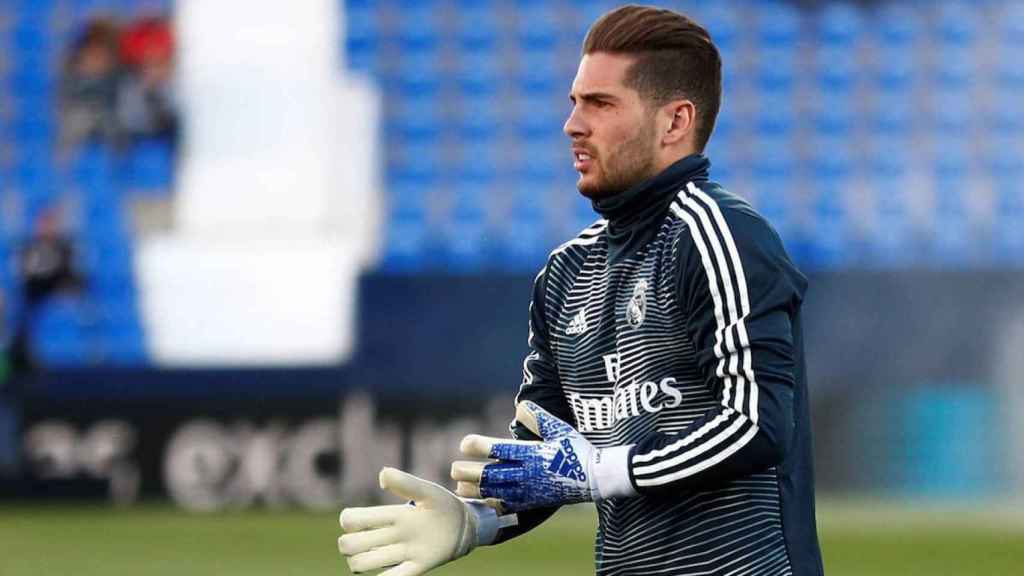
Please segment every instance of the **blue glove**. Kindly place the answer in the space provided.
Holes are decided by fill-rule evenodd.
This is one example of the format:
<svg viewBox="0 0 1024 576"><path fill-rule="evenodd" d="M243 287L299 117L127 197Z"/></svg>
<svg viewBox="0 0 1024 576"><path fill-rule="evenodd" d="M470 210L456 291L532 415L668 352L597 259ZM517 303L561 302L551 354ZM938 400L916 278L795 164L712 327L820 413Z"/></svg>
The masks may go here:
<svg viewBox="0 0 1024 576"><path fill-rule="evenodd" d="M470 498L497 499L505 511L510 512L598 500L619 496L632 496L637 494L630 480L627 463L630 446L598 449L570 425L529 401L523 401L517 407L516 419L540 437L543 441L520 441L473 435L466 436L459 447L463 455L474 458L487 458L492 462L458 461L452 464L452 478L458 482L456 494Z"/></svg>

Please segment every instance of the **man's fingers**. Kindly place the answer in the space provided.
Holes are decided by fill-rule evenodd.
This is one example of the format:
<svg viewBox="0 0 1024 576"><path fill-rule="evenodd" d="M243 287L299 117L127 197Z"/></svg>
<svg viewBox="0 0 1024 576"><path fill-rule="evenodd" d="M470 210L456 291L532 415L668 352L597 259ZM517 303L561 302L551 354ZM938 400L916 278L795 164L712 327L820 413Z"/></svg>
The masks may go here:
<svg viewBox="0 0 1024 576"><path fill-rule="evenodd" d="M399 564L406 560L406 550L404 544L393 544L378 548L353 556L347 558L348 565L352 572L359 573L382 568Z"/></svg>
<svg viewBox="0 0 1024 576"><path fill-rule="evenodd" d="M480 487L478 483L460 481L457 484L456 494L461 497L468 498L481 498Z"/></svg>
<svg viewBox="0 0 1024 576"><path fill-rule="evenodd" d="M537 446L541 442L490 437L473 434L465 436L460 444L460 450L464 456L473 458L490 459L499 459L503 458L498 451L498 447L505 446L517 446L530 447Z"/></svg>
<svg viewBox="0 0 1024 576"><path fill-rule="evenodd" d="M559 439L574 434L575 430L569 424L550 413L531 401L521 401L516 408L516 420L540 437L545 440Z"/></svg>
<svg viewBox="0 0 1024 576"><path fill-rule="evenodd" d="M342 555L347 556L352 556L369 551L375 548L397 543L399 541L400 533L396 527L387 527L385 528L349 533L342 536L338 540L338 548Z"/></svg>
<svg viewBox="0 0 1024 576"><path fill-rule="evenodd" d="M460 451L464 456L472 458L488 458L493 444L501 441L501 439L474 434L471 434L464 437L460 444Z"/></svg>
<svg viewBox="0 0 1024 576"><path fill-rule="evenodd" d="M524 470L521 464L515 463L497 463L488 465L485 468L478 484L484 486L489 486L497 484L520 483L526 479Z"/></svg>
<svg viewBox="0 0 1024 576"><path fill-rule="evenodd" d="M456 461L452 463L451 472L451 479L458 481L479 483L482 476L483 470L487 463L480 461Z"/></svg>
<svg viewBox="0 0 1024 576"><path fill-rule="evenodd" d="M347 532L356 532L368 529L381 528L393 524L400 514L408 511L409 505L387 505L381 506L358 508L346 508L341 512L339 520L342 529Z"/></svg>
<svg viewBox="0 0 1024 576"><path fill-rule="evenodd" d="M407 560L399 565L379 574L378 576L418 576L427 572L417 563L411 560Z"/></svg>
<svg viewBox="0 0 1024 576"><path fill-rule="evenodd" d="M443 496L447 491L436 484L426 481L415 476L394 468L384 467L381 471L379 477L380 487L404 499L420 503L431 503L436 499Z"/></svg>

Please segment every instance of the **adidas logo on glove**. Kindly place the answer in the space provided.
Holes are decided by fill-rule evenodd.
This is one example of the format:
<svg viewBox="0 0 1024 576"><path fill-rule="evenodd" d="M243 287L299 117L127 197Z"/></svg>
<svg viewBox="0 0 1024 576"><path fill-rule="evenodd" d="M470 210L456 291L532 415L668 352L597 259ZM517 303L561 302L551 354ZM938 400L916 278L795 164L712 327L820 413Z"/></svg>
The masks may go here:
<svg viewBox="0 0 1024 576"><path fill-rule="evenodd" d="M554 456L548 469L552 473L563 476L576 481L583 482L587 480L584 468L577 455L569 438L565 438L560 443L562 449Z"/></svg>

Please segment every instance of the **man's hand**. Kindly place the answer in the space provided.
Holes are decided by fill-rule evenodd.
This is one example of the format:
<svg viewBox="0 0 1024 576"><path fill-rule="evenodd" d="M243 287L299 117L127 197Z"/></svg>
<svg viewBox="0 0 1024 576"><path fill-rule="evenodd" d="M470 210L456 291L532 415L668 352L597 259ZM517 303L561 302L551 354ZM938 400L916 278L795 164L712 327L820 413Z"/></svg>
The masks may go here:
<svg viewBox="0 0 1024 576"><path fill-rule="evenodd" d="M598 449L568 424L531 402L525 401L517 406L516 419L544 440L539 442L510 440L474 435L465 436L459 448L466 457L491 459L497 462L455 461L452 467L452 478L458 482L457 495L473 498L499 499L506 510L516 511L598 500L616 496L631 496L637 494L629 478L627 462L630 446Z"/></svg>
<svg viewBox="0 0 1024 576"><path fill-rule="evenodd" d="M381 576L415 576L465 555L477 546L492 542L499 528L495 509L482 502L465 501L438 485L393 468L383 468L378 476L381 488L412 502L407 504L344 509L340 516L341 527L347 533L338 539L339 550L346 558L351 572L358 573L389 567Z"/></svg>

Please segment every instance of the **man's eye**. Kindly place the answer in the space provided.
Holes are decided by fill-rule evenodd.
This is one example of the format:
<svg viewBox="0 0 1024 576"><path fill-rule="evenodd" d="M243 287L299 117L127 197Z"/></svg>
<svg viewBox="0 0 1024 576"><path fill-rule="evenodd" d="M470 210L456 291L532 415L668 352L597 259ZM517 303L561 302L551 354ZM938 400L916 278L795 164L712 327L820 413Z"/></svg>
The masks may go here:
<svg viewBox="0 0 1024 576"><path fill-rule="evenodd" d="M597 100L593 102L596 108L602 109L607 108L611 106L611 103L606 101Z"/></svg>

